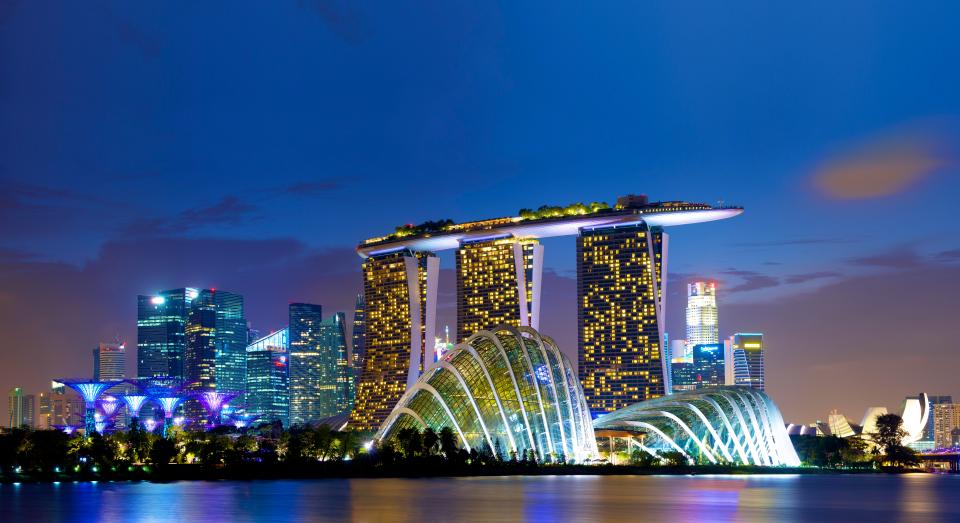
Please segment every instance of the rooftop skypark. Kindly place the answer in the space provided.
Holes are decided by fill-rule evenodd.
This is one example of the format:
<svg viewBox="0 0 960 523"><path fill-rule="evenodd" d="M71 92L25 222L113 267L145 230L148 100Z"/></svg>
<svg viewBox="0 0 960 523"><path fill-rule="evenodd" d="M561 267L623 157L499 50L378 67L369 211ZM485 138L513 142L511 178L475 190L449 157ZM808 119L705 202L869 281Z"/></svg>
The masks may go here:
<svg viewBox="0 0 960 523"><path fill-rule="evenodd" d="M540 238L558 236L575 235L580 228L589 227L636 224L642 221L651 226L670 226L712 221L736 216L743 211L742 207L678 201L649 202L645 195L629 195L618 198L616 206L611 207L606 202L576 203L565 206L544 205L536 209L521 209L516 216L456 223L448 219L398 226L393 234L364 240L357 248L358 253L363 257L406 248L419 251L437 251L458 248L459 242L505 236Z"/></svg>

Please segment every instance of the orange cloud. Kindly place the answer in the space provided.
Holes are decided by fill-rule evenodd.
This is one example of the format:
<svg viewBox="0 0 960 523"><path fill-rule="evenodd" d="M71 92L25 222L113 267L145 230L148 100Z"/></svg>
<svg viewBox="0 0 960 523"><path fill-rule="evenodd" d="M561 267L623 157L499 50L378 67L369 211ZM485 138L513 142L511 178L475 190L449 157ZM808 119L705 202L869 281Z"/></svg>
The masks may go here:
<svg viewBox="0 0 960 523"><path fill-rule="evenodd" d="M928 129L920 131L915 129L907 134L903 132L868 141L827 159L815 172L813 180L816 187L830 197L841 199L863 199L883 197L900 193L947 165L949 160L939 136Z"/></svg>

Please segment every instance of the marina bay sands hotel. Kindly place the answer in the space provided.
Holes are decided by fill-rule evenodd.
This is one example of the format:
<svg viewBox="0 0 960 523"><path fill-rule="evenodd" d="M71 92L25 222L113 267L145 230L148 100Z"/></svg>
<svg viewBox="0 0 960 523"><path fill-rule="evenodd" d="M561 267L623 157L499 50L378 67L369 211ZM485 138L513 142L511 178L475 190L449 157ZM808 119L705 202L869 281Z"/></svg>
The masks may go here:
<svg viewBox="0 0 960 523"><path fill-rule="evenodd" d="M619 197L615 206L597 203L523 210L517 216L462 223L443 221L398 227L394 234L365 240L356 249L362 258L367 338L350 427L362 430L376 430L420 374L434 367L433 343L437 330L437 301L440 264L436 252L456 248L456 277L457 343L478 332L503 325L539 329L544 248L538 239L571 235L577 236L578 372L589 408L595 414L610 412L637 402L662 396L669 390L669 362L663 352L664 312L668 243L665 227L719 220L742 214L743 208L674 201L649 202L643 194ZM526 371L505 366L502 379L537 379L537 369Z"/></svg>

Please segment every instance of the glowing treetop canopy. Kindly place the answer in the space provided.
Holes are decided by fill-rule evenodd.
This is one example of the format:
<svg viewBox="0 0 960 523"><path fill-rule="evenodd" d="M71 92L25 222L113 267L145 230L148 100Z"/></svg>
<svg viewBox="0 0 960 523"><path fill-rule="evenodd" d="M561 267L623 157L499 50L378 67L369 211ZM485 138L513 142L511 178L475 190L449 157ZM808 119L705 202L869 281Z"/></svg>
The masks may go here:
<svg viewBox="0 0 960 523"><path fill-rule="evenodd" d="M88 407L92 407L102 393L112 386L116 385L116 382L102 382L74 380L62 380L56 380L63 383L78 392L84 399Z"/></svg>
<svg viewBox="0 0 960 523"><path fill-rule="evenodd" d="M199 399L209 414L214 415L218 413L227 402L238 396L238 393L232 392L205 391L199 395Z"/></svg>
<svg viewBox="0 0 960 523"><path fill-rule="evenodd" d="M130 416L134 417L138 417L143 405L149 397L142 395L126 395L121 398L127 406Z"/></svg>

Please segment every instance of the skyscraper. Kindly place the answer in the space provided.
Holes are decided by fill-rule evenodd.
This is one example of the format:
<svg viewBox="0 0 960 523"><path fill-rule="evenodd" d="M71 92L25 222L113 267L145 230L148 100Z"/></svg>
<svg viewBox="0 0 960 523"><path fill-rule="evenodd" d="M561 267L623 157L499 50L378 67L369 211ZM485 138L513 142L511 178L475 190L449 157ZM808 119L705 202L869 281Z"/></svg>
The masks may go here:
<svg viewBox="0 0 960 523"><path fill-rule="evenodd" d="M352 331L352 364L355 369L358 377L362 366L366 343L365 314L365 303L363 293L357 295L354 313Z"/></svg>
<svg viewBox="0 0 960 523"><path fill-rule="evenodd" d="M948 405L953 404L952 395L929 395L931 413L928 417L927 424L921 437L921 441L930 443L931 448L936 448L936 429L937 405Z"/></svg>
<svg viewBox="0 0 960 523"><path fill-rule="evenodd" d="M539 327L540 293L543 258L543 247L537 239L502 238L473 241L462 241L456 254L457 272L457 330L456 341L461 342L477 331L490 329L502 325Z"/></svg>
<svg viewBox="0 0 960 523"><path fill-rule="evenodd" d="M291 303L289 307L289 341L290 349L289 372L290 420L291 425L304 424L317 421L325 417L321 407L321 360L323 356L320 343L322 315L322 306L304 303Z"/></svg>
<svg viewBox="0 0 960 523"><path fill-rule="evenodd" d="M747 386L765 391L764 347L762 333L737 333L724 341L724 359L731 368L727 368L725 383L729 385L736 385Z"/></svg>
<svg viewBox="0 0 960 523"><path fill-rule="evenodd" d="M724 357L723 345L718 343L711 344L702 344L694 345L692 349L693 355L693 368L695 376L697 389L720 386L725 384Z"/></svg>
<svg viewBox="0 0 960 523"><path fill-rule="evenodd" d="M416 382L426 360L424 354L431 350L436 328L435 306L439 267L439 260L434 254L402 250L369 256L363 263L366 339L363 369L357 388L355 405L350 417L350 427L360 430L376 430L389 414L408 386Z"/></svg>
<svg viewBox="0 0 960 523"><path fill-rule="evenodd" d="M18 428L22 426L26 426L31 428L35 427L35 396L24 394L22 388L16 387L9 391L8 398L8 426L11 428Z"/></svg>
<svg viewBox="0 0 960 523"><path fill-rule="evenodd" d="M289 329L283 328L255 341L246 348L247 361L246 366L246 396L247 412L260 417L260 421L266 422L281 421L285 427L289 425L289 407L288 356L288 341Z"/></svg>
<svg viewBox="0 0 960 523"><path fill-rule="evenodd" d="M700 281L688 284L688 300L686 310L686 320L687 342L691 347L701 344L719 344L718 315L716 297L716 283Z"/></svg>
<svg viewBox="0 0 960 523"><path fill-rule="evenodd" d="M184 375L184 358L186 350L186 327L188 314L192 300L198 296L198 290L190 288L181 288L161 292L156 295L138 295L138 337L137 344L138 364L137 377L144 378L166 376L183 379Z"/></svg>
<svg viewBox="0 0 960 523"><path fill-rule="evenodd" d="M663 297L665 292L662 276L666 269L667 235L657 228L650 228L643 222L637 225L618 227L582 228L577 240L579 373L588 405L594 416L619 409L630 404L664 395L669 367L662 350Z"/></svg>
<svg viewBox="0 0 960 523"><path fill-rule="evenodd" d="M353 399L351 396L353 376L348 359L345 328L345 313L339 312L321 322L319 340L320 354L319 413L321 418L332 416L350 411Z"/></svg>
<svg viewBox="0 0 960 523"><path fill-rule="evenodd" d="M933 406L934 430L934 447L938 449L951 447L953 445L952 432L960 427L960 404L948 403L939 403Z"/></svg>
<svg viewBox="0 0 960 523"><path fill-rule="evenodd" d="M125 343L100 343L97 348L93 349L94 363L94 370L93 379L98 381L117 380L125 379L126 360L125 355Z"/></svg>
<svg viewBox="0 0 960 523"><path fill-rule="evenodd" d="M216 334L214 341L215 348L216 384L216 390L223 392L244 392L246 384L246 348L248 344L247 335L247 323L243 296L232 292L211 289L202 293L212 295L212 301L216 308L216 320L215 324ZM244 398L242 394L238 397L238 402L243 402Z"/></svg>

